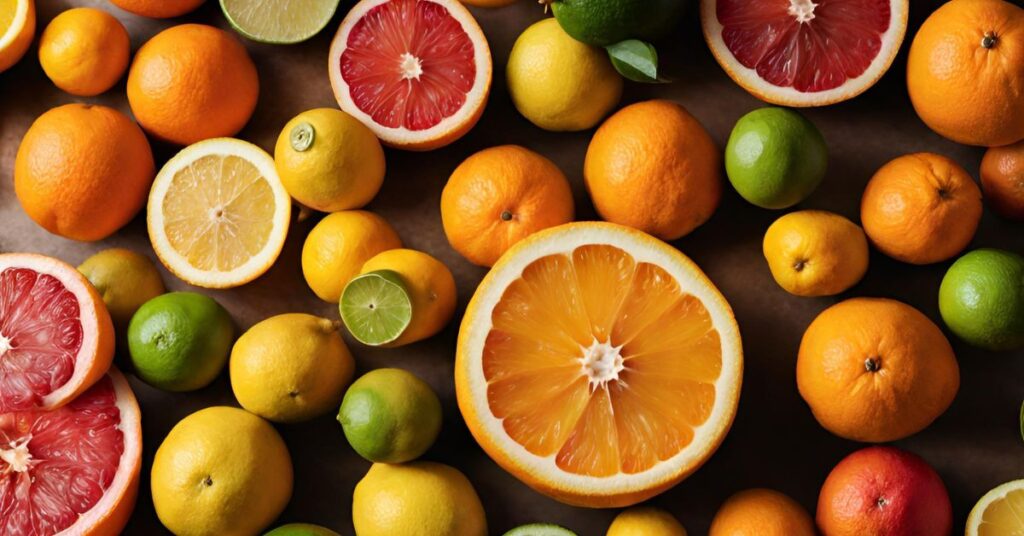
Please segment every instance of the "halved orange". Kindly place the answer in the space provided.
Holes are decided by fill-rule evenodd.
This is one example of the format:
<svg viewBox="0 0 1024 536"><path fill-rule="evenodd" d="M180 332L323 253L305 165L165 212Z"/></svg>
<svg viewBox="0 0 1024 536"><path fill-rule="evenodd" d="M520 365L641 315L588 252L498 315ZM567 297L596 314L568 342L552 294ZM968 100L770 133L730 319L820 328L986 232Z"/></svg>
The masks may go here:
<svg viewBox="0 0 1024 536"><path fill-rule="evenodd" d="M678 483L705 462L723 440L736 413L742 376L742 349L739 331L728 302L690 259L664 242L639 231L610 223L570 223L536 233L507 251L484 279L469 305L459 335L455 376L459 407L475 439L498 464L536 490L569 504L593 507L617 507L638 503Z"/></svg>

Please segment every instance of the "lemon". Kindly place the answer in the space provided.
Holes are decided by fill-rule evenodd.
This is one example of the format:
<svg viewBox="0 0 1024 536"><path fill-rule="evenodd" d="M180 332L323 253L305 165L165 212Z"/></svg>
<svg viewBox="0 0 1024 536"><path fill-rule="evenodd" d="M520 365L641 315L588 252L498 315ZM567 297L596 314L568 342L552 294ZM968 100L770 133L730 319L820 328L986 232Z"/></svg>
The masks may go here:
<svg viewBox="0 0 1024 536"><path fill-rule="evenodd" d="M179 536L239 536L259 533L278 517L286 505L292 493L293 474L290 456L283 440L268 422L241 409L228 407L210 407L187 416L172 429L156 452L151 473L151 489L153 502L160 521L172 532Z"/></svg>
<svg viewBox="0 0 1024 536"><path fill-rule="evenodd" d="M319 108L301 113L286 124L278 138L274 155L279 176L287 192L301 204L318 211L331 212L360 208L370 202L380 189L385 175L385 157L380 142L370 129L348 114L338 109Z"/></svg>
<svg viewBox="0 0 1024 536"><path fill-rule="evenodd" d="M278 527L267 533L263 536L340 536L337 532L318 525L299 523L293 523Z"/></svg>
<svg viewBox="0 0 1024 536"><path fill-rule="evenodd" d="M295 313L278 315L257 323L239 338L232 349L229 368L232 390L243 408L266 419L277 422L297 422L311 419L337 407L353 375L354 361L338 331L338 325L329 320L306 314Z"/></svg>
<svg viewBox="0 0 1024 536"><path fill-rule="evenodd" d="M606 536L687 536L686 530L673 515L659 508L647 506L640 506L628 509L618 514L607 531Z"/></svg>
<svg viewBox="0 0 1024 536"><path fill-rule="evenodd" d="M98 291L107 307L119 336L124 338L130 320L137 310L147 301L164 293L165 289L161 276L153 262L145 256L127 249L113 248L98 252L84 261L78 269Z"/></svg>
<svg viewBox="0 0 1024 536"><path fill-rule="evenodd" d="M381 216L365 211L343 211L328 215L313 228L305 241L302 252L302 270L307 283L317 296L328 302L337 303L345 286L354 276L358 275L364 263L375 255L383 251L402 247L401 241L392 227Z"/></svg>
<svg viewBox="0 0 1024 536"><path fill-rule="evenodd" d="M506 75L509 91L514 104L521 114L540 128L553 131L578 131L593 127L618 103L622 93L623 81L612 65L606 51L580 42L569 36L554 18L548 18L534 24L525 30L515 42L508 61Z"/></svg>
<svg viewBox="0 0 1024 536"><path fill-rule="evenodd" d="M763 241L763 252L775 281L789 293L800 296L827 296L841 293L856 284L866 273L869 260L868 242L864 231L857 225L840 215L825 211L806 210L789 213L779 218L768 228Z"/></svg>
<svg viewBox="0 0 1024 536"><path fill-rule="evenodd" d="M487 536L487 527L483 507L471 483L461 472L449 466L431 462L414 462L400 465L374 464L356 487L353 496L352 513L355 532L360 536Z"/></svg>

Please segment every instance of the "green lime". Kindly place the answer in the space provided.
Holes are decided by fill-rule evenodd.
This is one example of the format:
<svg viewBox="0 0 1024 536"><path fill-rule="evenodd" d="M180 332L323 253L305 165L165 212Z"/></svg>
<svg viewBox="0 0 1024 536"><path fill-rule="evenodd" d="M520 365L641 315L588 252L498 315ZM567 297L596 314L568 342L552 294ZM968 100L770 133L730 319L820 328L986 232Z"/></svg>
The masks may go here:
<svg viewBox="0 0 1024 536"><path fill-rule="evenodd" d="M783 108L765 107L746 114L736 123L728 141L725 153L726 170L730 181L738 193L749 202L763 208L776 209L787 208L804 200L815 190L824 178L827 167L827 150L824 138L814 124L795 111Z"/></svg>
<svg viewBox="0 0 1024 536"><path fill-rule="evenodd" d="M603 47L628 39L654 40L665 36L677 25L683 14L686 2L682 0L541 0L546 4L550 3L555 17L566 33L578 40L591 45Z"/></svg>
<svg viewBox="0 0 1024 536"><path fill-rule="evenodd" d="M1024 257L1015 253L996 249L978 249L963 255L949 268L942 281L939 292L939 306L941 315L947 326L961 339L975 346L996 351L1014 350L1024 347Z"/></svg>
<svg viewBox="0 0 1024 536"><path fill-rule="evenodd" d="M534 523L520 526L510 530L503 535L505 536L577 536L576 533L557 525L541 523Z"/></svg>
<svg viewBox="0 0 1024 536"><path fill-rule="evenodd" d="M412 301L399 273L389 270L380 270L367 273L354 278L344 288L339 304L340 315L349 332L359 341L367 345L376 346L392 342L399 338L409 325L412 318Z"/></svg>
<svg viewBox="0 0 1024 536"><path fill-rule="evenodd" d="M276 44L291 44L307 40L323 30L330 21L337 9L340 0L220 0L222 11L233 28L242 35L254 41Z"/></svg>
<svg viewBox="0 0 1024 536"><path fill-rule="evenodd" d="M204 387L213 381L227 362L233 339L234 329L229 313L214 300L204 295L188 292L173 292L148 300L136 313L129 324L128 340L131 359L137 375L148 384L167 391L190 391Z"/></svg>
<svg viewBox="0 0 1024 536"><path fill-rule="evenodd" d="M430 386L409 372L400 369L387 368L371 371L352 383L345 395L339 411L338 418L348 442L358 454L370 461L385 463L403 463L419 457L433 444L441 428L442 415L440 402Z"/></svg>
<svg viewBox="0 0 1024 536"><path fill-rule="evenodd" d="M337 532L318 525L299 523L293 523L278 527L264 534L264 536L340 536Z"/></svg>

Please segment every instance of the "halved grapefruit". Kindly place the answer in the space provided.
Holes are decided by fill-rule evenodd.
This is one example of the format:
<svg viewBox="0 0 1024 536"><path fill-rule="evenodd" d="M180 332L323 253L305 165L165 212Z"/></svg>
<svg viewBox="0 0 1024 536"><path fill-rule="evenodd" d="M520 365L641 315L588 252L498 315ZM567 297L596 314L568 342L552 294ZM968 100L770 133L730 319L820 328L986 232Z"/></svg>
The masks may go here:
<svg viewBox="0 0 1024 536"><path fill-rule="evenodd" d="M758 98L774 104L799 107L827 105L853 98L873 86L890 67L904 38L907 26L908 0L701 0L701 18L705 39L719 63L734 81Z"/></svg>
<svg viewBox="0 0 1024 536"><path fill-rule="evenodd" d="M67 405L54 410L31 410L0 413L0 534L24 536L75 535L115 535L123 529L134 507L141 463L141 424L138 404L125 378L114 368L109 373Z"/></svg>
<svg viewBox="0 0 1024 536"><path fill-rule="evenodd" d="M459 334L456 362L456 390L460 409L475 439L498 464L532 487L562 502L589 507L621 507L642 501L680 482L709 458L726 435L736 413L742 374L742 349L738 327L727 301L693 262L673 247L645 233L608 222L570 223L534 234L505 253L480 285L468 307Z"/></svg>
<svg viewBox="0 0 1024 536"><path fill-rule="evenodd" d="M482 31L469 11L456 0L362 0L351 9L339 28L331 47L328 68L333 89L340 107L368 126L386 145L407 150L431 150L454 142L474 127L485 107L491 84L492 64L489 46Z"/></svg>
<svg viewBox="0 0 1024 536"><path fill-rule="evenodd" d="M63 405L95 383L110 367L114 350L114 334L110 316L102 299L86 278L73 267L61 261L43 255L11 253L0 255L0 413L36 408L51 409Z"/></svg>

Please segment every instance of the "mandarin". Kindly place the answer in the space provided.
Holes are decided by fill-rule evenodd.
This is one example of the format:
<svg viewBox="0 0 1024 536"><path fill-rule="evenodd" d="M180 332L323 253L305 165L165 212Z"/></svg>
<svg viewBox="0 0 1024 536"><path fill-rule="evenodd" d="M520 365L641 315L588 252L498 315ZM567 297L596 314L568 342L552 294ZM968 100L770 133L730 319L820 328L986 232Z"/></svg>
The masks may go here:
<svg viewBox="0 0 1024 536"><path fill-rule="evenodd" d="M177 17L193 11L203 4L204 0L109 0L115 5L124 10L132 13L138 15L151 18L164 18Z"/></svg>
<svg viewBox="0 0 1024 536"><path fill-rule="evenodd" d="M981 184L985 199L989 202L993 210L1006 218L1016 220L1024 220L1024 142L1019 142L1008 146L994 147L987 150L982 160L980 171Z"/></svg>
<svg viewBox="0 0 1024 536"><path fill-rule="evenodd" d="M797 502L783 493L768 489L748 489L735 494L725 501L716 514L710 527L709 536L815 536L814 524L808 512Z"/></svg>
<svg viewBox="0 0 1024 536"><path fill-rule="evenodd" d="M75 8L63 12L53 19L45 29L40 39L39 52L40 63L45 73L57 87L71 94L79 96L94 96L107 91L121 78L128 66L130 55L130 40L126 29L116 18L104 11L93 8Z"/></svg>

